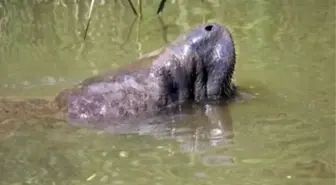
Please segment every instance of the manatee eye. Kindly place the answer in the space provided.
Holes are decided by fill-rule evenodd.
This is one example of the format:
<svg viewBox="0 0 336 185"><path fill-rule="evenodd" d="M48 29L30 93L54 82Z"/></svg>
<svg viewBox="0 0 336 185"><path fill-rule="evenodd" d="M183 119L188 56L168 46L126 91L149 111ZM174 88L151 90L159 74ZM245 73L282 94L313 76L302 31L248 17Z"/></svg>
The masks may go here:
<svg viewBox="0 0 336 185"><path fill-rule="evenodd" d="M213 25L207 25L205 28L206 31L211 31L213 27Z"/></svg>

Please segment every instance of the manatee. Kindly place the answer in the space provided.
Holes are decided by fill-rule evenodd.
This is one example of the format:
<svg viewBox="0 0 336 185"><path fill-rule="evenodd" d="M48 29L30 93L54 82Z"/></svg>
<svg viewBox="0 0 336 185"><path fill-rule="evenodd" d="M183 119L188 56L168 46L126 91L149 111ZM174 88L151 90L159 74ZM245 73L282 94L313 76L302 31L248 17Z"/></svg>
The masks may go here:
<svg viewBox="0 0 336 185"><path fill-rule="evenodd" d="M153 56L147 57L147 64L140 67L128 66L117 71L109 72L83 80L80 84L61 92L51 101L40 99L17 101L5 99L0 99L0 121L11 119L27 119L31 118L40 119L57 119L76 124L95 124L101 122L106 122L112 124L120 123L125 120L134 120L140 117L149 117L168 112L175 112L188 105L202 105L213 102L231 100L236 94L237 88L232 81L236 60L234 41L228 28L214 23L199 26L185 34Z"/></svg>

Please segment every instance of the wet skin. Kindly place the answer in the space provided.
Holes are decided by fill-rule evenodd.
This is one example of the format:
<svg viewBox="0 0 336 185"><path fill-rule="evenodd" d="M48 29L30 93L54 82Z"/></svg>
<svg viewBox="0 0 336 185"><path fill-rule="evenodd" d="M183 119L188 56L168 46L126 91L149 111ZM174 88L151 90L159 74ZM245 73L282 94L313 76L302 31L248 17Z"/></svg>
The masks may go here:
<svg viewBox="0 0 336 185"><path fill-rule="evenodd" d="M175 111L186 105L195 104L200 105L204 105L210 102L214 102L231 99L236 94L236 88L231 80L235 66L235 52L234 43L229 30L225 27L217 24L208 24L199 27L180 37L169 46L160 52L157 57L149 57L152 63L150 67L135 68L129 67L125 70L121 70L114 73L109 72L102 75L87 79L77 86L63 91L52 101L40 100L15 101L9 100L0 100L0 121L7 120L12 116L14 118L54 118L67 121L71 123L86 124L94 124L100 122L119 123L125 120L132 120L132 118L153 116L166 111Z"/></svg>

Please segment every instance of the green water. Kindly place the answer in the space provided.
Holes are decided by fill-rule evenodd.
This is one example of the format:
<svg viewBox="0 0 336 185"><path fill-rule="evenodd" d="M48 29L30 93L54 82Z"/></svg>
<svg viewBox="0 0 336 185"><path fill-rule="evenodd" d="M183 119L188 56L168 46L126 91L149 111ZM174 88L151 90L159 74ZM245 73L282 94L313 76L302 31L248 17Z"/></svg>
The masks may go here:
<svg viewBox="0 0 336 185"><path fill-rule="evenodd" d="M331 185L335 183L335 2L331 0L317 0L275 1L258 0L248 1L242 0L232 1L224 0L186 1L167 1L162 18L168 29L163 29L161 22L155 16L159 1L142 0L143 20L134 20L133 12L126 1L96 1L87 40L83 41L90 1L40 0L1 0L0 8L0 95L4 97L10 96L25 97L49 97L87 77L103 72L110 68L126 65L138 56L156 49L197 25L206 22L216 22L227 25L232 31L237 47L237 66L235 74L237 83L256 97L247 103L242 103L231 105L228 112L232 120L227 122L234 136L225 147L213 147L207 142L199 141L187 132L181 132L179 138L175 137L164 139L152 136L122 135L111 135L103 132L57 125L48 128L42 124L28 124L0 125L0 184L8 185L13 184L80 185L123 184L130 185L137 184L160 185L173 184L212 185L231 184L280 185L287 184L300 185L316 184Z"/></svg>

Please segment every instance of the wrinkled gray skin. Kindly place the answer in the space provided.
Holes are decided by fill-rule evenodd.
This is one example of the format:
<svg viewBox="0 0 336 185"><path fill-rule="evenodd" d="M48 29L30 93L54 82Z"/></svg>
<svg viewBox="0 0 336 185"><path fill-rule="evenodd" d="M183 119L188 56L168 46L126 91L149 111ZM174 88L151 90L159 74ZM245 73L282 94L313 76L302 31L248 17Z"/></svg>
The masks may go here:
<svg viewBox="0 0 336 185"><path fill-rule="evenodd" d="M89 83L82 84L77 91L70 93L67 106L68 119L70 122L87 123L116 120L132 119L133 117L153 115L166 110L175 110L186 104L191 103L201 104L208 102L222 100L227 100L235 95L235 87L231 81L235 66L235 53L234 42L228 29L217 24L209 24L198 27L180 38L167 48L155 59L150 68L136 71L121 72L113 75L105 75L99 80L95 80Z"/></svg>

